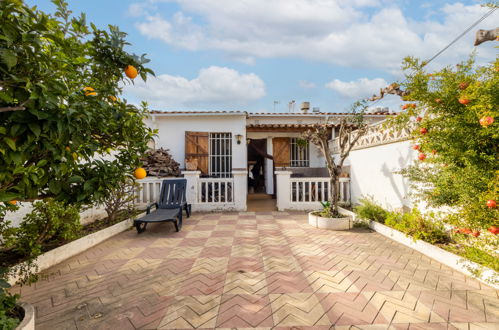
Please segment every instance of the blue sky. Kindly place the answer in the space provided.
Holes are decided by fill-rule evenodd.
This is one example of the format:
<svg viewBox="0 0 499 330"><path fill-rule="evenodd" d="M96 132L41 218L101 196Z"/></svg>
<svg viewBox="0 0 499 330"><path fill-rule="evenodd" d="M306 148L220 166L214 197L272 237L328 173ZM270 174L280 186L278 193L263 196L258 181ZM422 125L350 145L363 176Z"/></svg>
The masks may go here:
<svg viewBox="0 0 499 330"><path fill-rule="evenodd" d="M148 101L152 109L165 110L240 110L253 111L288 111L288 103L293 99L298 104L306 100L323 111L344 111L354 101L371 95L389 83L402 79L401 58L410 55L428 59L489 10L480 6L481 1L467 1L455 2L436 0L428 1L362 0L92 0L69 2L70 9L76 13L85 12L88 20L103 28L111 23L129 34L130 51L139 54L146 53L151 60L149 66L156 72L156 78L150 78L147 83L137 81L134 87L125 87L124 96L131 102ZM495 29L499 15L498 10L435 61L430 68L435 69L454 64L466 58L473 50L474 33L478 28ZM487 42L476 48L478 62L485 63L494 60L496 55L495 42ZM389 97L375 105L397 110L400 102L397 97ZM52 12L54 7L49 0L28 0L29 4L36 5L44 11Z"/></svg>

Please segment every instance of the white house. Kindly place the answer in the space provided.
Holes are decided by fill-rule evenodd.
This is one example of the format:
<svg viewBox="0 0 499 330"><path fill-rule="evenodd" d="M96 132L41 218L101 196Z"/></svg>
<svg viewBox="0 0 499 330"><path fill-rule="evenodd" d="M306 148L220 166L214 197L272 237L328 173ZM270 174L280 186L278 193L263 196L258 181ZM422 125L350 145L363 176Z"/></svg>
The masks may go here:
<svg viewBox="0 0 499 330"><path fill-rule="evenodd" d="M324 159L320 152L314 145L305 143L300 137L301 133L316 123L329 123L332 139L338 134L338 121L348 113L308 112L308 105L304 103L300 112L286 113L249 113L242 111L152 111L146 122L148 126L159 131L152 147L169 149L174 159L181 164L182 172L188 183L188 199L196 210L213 210L220 209L247 210L247 199L257 194L277 198L277 208L282 209L292 209L290 202L296 202L295 208L316 207L319 201L327 198L327 173ZM145 178L145 191L140 198L143 202L156 197L160 180L155 178ZM385 111L367 114L364 118L370 123L382 121L389 113Z"/></svg>

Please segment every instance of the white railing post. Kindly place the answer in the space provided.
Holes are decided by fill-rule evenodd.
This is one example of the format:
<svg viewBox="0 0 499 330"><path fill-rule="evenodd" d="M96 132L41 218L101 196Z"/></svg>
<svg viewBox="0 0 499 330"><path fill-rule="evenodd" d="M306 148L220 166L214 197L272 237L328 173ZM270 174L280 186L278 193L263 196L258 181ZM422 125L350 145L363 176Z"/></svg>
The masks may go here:
<svg viewBox="0 0 499 330"><path fill-rule="evenodd" d="M291 171L281 171L277 170L279 171L275 171L276 176L277 210L281 211L289 209L291 200L290 178L292 173Z"/></svg>
<svg viewBox="0 0 499 330"><path fill-rule="evenodd" d="M199 203L198 202L198 193L199 179L201 172L202 171L182 171L182 173L187 181L186 198L188 203L193 204Z"/></svg>
<svg viewBox="0 0 499 330"><path fill-rule="evenodd" d="M246 211L247 207L246 202L247 204L247 184L248 178L247 180L248 171L244 169L245 170L232 170L233 180L233 199L235 206L235 210L242 211Z"/></svg>

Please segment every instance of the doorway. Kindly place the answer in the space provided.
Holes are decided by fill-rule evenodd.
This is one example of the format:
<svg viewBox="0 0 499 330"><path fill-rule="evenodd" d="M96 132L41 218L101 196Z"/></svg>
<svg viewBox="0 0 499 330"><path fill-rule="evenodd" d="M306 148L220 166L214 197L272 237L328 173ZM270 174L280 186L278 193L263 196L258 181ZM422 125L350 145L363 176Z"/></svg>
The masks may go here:
<svg viewBox="0 0 499 330"><path fill-rule="evenodd" d="M267 153L267 138L261 139L249 139L247 151L248 167L248 198L247 203L248 211L256 211L260 212L265 211L276 211L276 204L275 195L267 194L268 189L267 185L272 184L276 181L265 177L270 172L267 168L269 165L268 159L273 159L273 157ZM271 171L270 174L274 172L272 167ZM274 189L270 189L271 191L275 191Z"/></svg>
<svg viewBox="0 0 499 330"><path fill-rule="evenodd" d="M247 157L248 161L248 184L249 194L261 193L265 193L266 189L265 182L265 175L266 171L265 164L267 145L267 139L250 139L248 146L248 153Z"/></svg>

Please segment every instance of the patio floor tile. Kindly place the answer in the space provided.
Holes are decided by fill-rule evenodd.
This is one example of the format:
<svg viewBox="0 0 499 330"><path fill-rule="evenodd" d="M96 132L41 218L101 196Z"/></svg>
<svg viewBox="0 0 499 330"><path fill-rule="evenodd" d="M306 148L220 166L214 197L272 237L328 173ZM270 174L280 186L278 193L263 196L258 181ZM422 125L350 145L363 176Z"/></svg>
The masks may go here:
<svg viewBox="0 0 499 330"><path fill-rule="evenodd" d="M14 287L11 292L20 292L24 301L32 303L36 310L37 329L215 329L499 329L499 292L410 249L369 230L361 229L339 232L315 229L308 225L306 214L295 212L198 213L185 220L181 233L175 232L171 224L151 224L140 236L133 230L126 231L41 273L41 280L32 286Z"/></svg>

